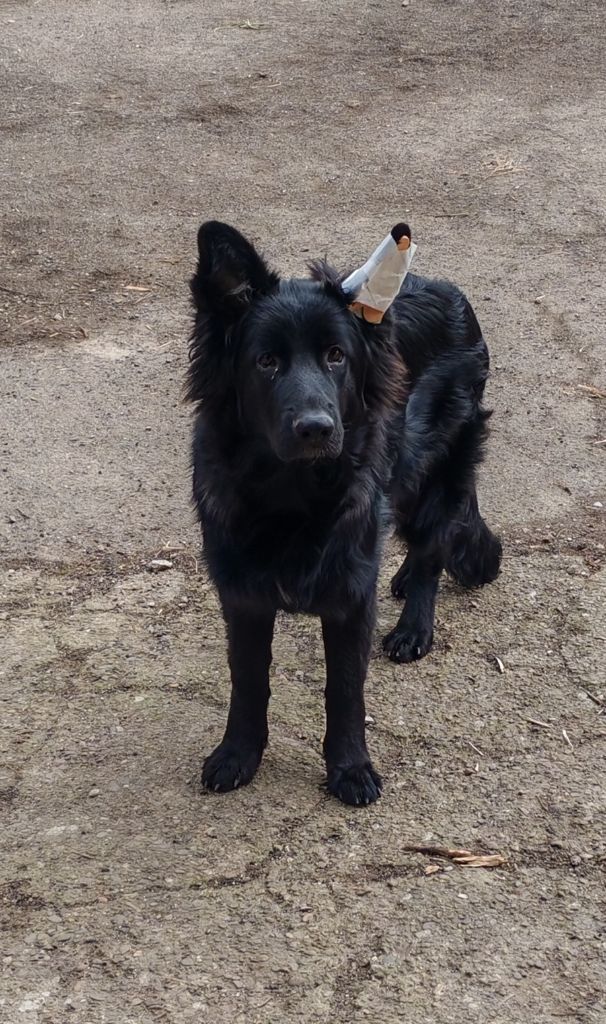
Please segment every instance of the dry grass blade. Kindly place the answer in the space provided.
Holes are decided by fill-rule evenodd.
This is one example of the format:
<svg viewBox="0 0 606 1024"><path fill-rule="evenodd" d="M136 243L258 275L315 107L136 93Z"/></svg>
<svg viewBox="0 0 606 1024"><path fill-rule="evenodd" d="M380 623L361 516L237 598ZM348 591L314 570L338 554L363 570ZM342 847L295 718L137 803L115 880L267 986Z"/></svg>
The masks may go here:
<svg viewBox="0 0 606 1024"><path fill-rule="evenodd" d="M152 288L148 286L142 286L128 284L124 286L125 290L141 292L148 292L152 291Z"/></svg>
<svg viewBox="0 0 606 1024"><path fill-rule="evenodd" d="M577 384L577 388L586 392L593 397L602 399L606 399L606 391L602 390L592 385Z"/></svg>
<svg viewBox="0 0 606 1024"><path fill-rule="evenodd" d="M228 26L232 28L237 28L245 30L249 30L258 31L264 29L265 25L259 22L254 22L250 19L246 19L239 22L230 22Z"/></svg>
<svg viewBox="0 0 606 1024"><path fill-rule="evenodd" d="M427 845L408 844L403 847L406 851L419 853L430 856L447 858L460 866L489 868L502 866L507 862L507 858L500 854L475 854L471 851L464 849Z"/></svg>
<svg viewBox="0 0 606 1024"><path fill-rule="evenodd" d="M515 164L513 160L505 157L496 157L484 165L488 172L486 177L492 177L499 174L512 173L518 173L524 170L525 168Z"/></svg>

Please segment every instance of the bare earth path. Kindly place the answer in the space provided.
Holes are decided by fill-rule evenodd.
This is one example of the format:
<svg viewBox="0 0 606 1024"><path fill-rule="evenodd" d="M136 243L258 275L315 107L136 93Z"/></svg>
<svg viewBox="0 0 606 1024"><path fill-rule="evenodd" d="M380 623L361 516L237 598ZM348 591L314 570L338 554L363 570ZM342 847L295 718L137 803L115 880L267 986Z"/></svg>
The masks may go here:
<svg viewBox="0 0 606 1024"><path fill-rule="evenodd" d="M601 0L401 1L229 0L3 0L0 6L0 636L0 1020L5 1024L295 1024L602 1024L606 1018L606 546L605 199L604 155L606 14ZM188 327L187 287L199 221L226 218L251 234L282 269L300 273L308 257L327 253L342 266L362 259L401 215L414 226L420 271L453 277L469 292L493 351L494 438L482 479L483 508L507 544L502 577L484 593L464 594L447 581L442 589L436 650L418 666L396 668L376 654L368 686L371 749L387 780L382 801L359 813L328 799L320 789L323 667L316 621L281 620L275 647L271 746L255 784L224 798L199 792L199 762L221 734L228 684L220 616L198 561L200 545L188 502L188 412L179 401ZM508 865L493 871L457 867L403 849L414 842L506 853ZM383 632L398 612L386 589L398 552L387 552L380 615ZM170 552L175 567L155 577L144 566L159 551Z"/></svg>

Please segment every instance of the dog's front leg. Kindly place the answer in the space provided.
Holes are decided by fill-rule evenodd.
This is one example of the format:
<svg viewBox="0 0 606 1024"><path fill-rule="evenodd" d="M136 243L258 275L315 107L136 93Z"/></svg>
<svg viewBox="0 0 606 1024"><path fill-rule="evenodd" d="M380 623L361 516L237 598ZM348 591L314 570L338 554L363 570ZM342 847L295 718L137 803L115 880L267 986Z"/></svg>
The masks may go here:
<svg viewBox="0 0 606 1024"><path fill-rule="evenodd" d="M375 618L375 596L373 591L365 603L352 610L343 621L322 616L322 624L326 661L326 732L324 742L324 752L327 768L327 789L346 804L363 805L374 802L380 796L382 783L380 777L373 768L366 746L364 688L372 642Z"/></svg>
<svg viewBox="0 0 606 1024"><path fill-rule="evenodd" d="M267 711L270 694L269 673L275 613L253 613L232 608L224 603L223 611L226 623L232 687L228 720L223 740L205 761L202 774L203 785L212 790L224 792L246 784L251 781L260 763L268 738Z"/></svg>

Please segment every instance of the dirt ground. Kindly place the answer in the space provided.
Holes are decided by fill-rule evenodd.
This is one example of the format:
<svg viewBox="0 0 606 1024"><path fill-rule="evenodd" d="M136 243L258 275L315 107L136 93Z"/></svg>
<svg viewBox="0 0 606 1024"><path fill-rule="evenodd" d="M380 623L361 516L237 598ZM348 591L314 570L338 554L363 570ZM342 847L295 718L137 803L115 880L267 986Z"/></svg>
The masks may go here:
<svg viewBox="0 0 606 1024"><path fill-rule="evenodd" d="M605 196L604 157L606 16L602 1L383 0L355 5L343 0L133 0L3 0L0 13L0 381L0 565L2 657L0 664L0 1019L3 1024L292 1024L552 1024L603 1024L606 1017L606 602ZM282 619L276 636L270 748L252 786L222 798L199 791L199 765L221 734L229 688L218 604L199 564L200 542L189 504L188 411L180 401L188 327L187 285L200 220L224 218L250 233L285 272L300 273L309 257L327 253L339 265L360 262L398 218L408 219L418 242L417 270L452 277L468 290L492 349L493 435L481 483L484 511L507 545L502 577L486 591L470 594L442 585L435 651L419 665L396 667L376 654L368 682L369 743L387 784L381 802L363 812L341 806L322 792L323 664L316 621ZM505 868L471 870L403 849L416 842L506 854ZM399 556L389 550L382 583L381 630L399 613L386 585ZM173 558L173 569L154 576L145 567L158 552Z"/></svg>

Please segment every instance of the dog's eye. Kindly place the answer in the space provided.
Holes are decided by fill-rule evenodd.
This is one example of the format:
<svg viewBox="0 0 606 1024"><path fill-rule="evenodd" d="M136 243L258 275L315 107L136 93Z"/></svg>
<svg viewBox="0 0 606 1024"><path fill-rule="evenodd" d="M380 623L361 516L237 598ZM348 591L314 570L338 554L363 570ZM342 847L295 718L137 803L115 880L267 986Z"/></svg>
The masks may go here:
<svg viewBox="0 0 606 1024"><path fill-rule="evenodd" d="M329 365L341 364L345 360L345 355L342 349L337 346L333 346L327 351L326 356L326 360Z"/></svg>
<svg viewBox="0 0 606 1024"><path fill-rule="evenodd" d="M257 357L257 365L259 369L266 371L275 371L278 367L278 360L272 353L266 352Z"/></svg>

